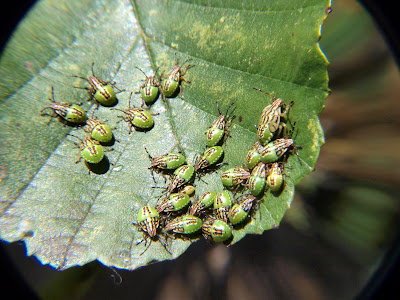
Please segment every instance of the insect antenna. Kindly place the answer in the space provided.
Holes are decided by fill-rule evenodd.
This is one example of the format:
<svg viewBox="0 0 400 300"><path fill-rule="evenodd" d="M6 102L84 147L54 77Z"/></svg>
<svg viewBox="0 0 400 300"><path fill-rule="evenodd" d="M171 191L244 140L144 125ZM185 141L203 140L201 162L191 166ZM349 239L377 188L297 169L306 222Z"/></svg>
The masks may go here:
<svg viewBox="0 0 400 300"><path fill-rule="evenodd" d="M110 110L117 110L122 112L126 114L127 114L126 111L123 110L118 108L110 108ZM121 117L121 116L120 115L120 117Z"/></svg>
<svg viewBox="0 0 400 300"><path fill-rule="evenodd" d="M41 116L42 115L44 115L53 116L47 113L43 113L44 110L48 109L52 109L53 111L53 108L49 106L44 108L40 111Z"/></svg>
<svg viewBox="0 0 400 300"><path fill-rule="evenodd" d="M49 97L49 100L53 103L57 102L54 100L54 88L52 85L51 90L51 100Z"/></svg>
<svg viewBox="0 0 400 300"><path fill-rule="evenodd" d="M129 110L131 107L131 100L133 92L131 92L130 95L128 104Z"/></svg>
<svg viewBox="0 0 400 300"><path fill-rule="evenodd" d="M144 148L148 155L151 160L153 159L153 158L148 151L145 145Z"/></svg>
<svg viewBox="0 0 400 300"><path fill-rule="evenodd" d="M85 142L80 138L79 137L72 134L68 134L68 135L76 138L81 141L82 144ZM78 146L80 146L75 143L74 144Z"/></svg>
<svg viewBox="0 0 400 300"><path fill-rule="evenodd" d="M145 75L147 81L148 77L144 71L138 67L136 66L133 67L137 69L140 71Z"/></svg>
<svg viewBox="0 0 400 300"><path fill-rule="evenodd" d="M181 64L181 67L188 62L192 60L192 58L190 58L188 59ZM193 66L194 65L188 65L187 69L188 68L189 68Z"/></svg>
<svg viewBox="0 0 400 300"><path fill-rule="evenodd" d="M154 73L154 77L156 77L157 73L161 66L161 65L157 67Z"/></svg>
<svg viewBox="0 0 400 300"><path fill-rule="evenodd" d="M273 95L265 91L255 87L253 87L253 89L257 90L266 94L269 96L275 101L276 99Z"/></svg>
<svg viewBox="0 0 400 300"><path fill-rule="evenodd" d="M94 77L96 77L94 73L94 64L96 63L92 62L91 69L93 78Z"/></svg>
<svg viewBox="0 0 400 300"><path fill-rule="evenodd" d="M87 78L77 75L70 75L70 77L73 77L82 79L87 80Z"/></svg>
<svg viewBox="0 0 400 300"><path fill-rule="evenodd" d="M225 115L228 116L228 113L231 107L235 105L235 104L233 101L228 107L226 111ZM230 113L233 114L236 109L236 105ZM236 117L234 114L232 117L232 119Z"/></svg>

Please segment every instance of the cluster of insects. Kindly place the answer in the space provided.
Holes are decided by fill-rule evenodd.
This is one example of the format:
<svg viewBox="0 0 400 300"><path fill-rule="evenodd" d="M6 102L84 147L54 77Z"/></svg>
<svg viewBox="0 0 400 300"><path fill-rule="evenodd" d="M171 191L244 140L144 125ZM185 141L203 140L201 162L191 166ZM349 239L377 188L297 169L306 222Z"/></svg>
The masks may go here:
<svg viewBox="0 0 400 300"><path fill-rule="evenodd" d="M287 136L286 131L286 124L289 111L294 102L286 105L282 99L277 99L269 93L257 88L253 88L270 96L273 100L272 104L266 106L262 112L257 127L257 139L248 152L246 157L244 166L236 166L223 172L221 178L223 184L227 189L231 189L235 191L245 188L249 191L248 196L253 196L254 202L262 198L266 190L270 189L273 194L278 194L284 189L285 177L284 170L289 154L296 152L299 147L294 146L294 141L291 137L293 130ZM243 200L237 204L238 215L240 210L247 211L248 203Z"/></svg>
<svg viewBox="0 0 400 300"><path fill-rule="evenodd" d="M125 91L118 88L114 82L101 80L94 75L94 63L92 63L91 70L91 74L86 78L81 76L73 75L71 76L83 79L89 84L85 87L75 87L88 90L89 98L86 100L92 100L96 103L96 111L100 105L107 107L112 107L111 109L120 111L124 114L119 117L129 125L129 134L133 131L148 131L154 127L154 121L153 116L158 115L150 112L148 107L156 101L160 94L163 99L176 96L179 90L182 94L181 81L190 82L182 76L193 65L187 65L184 69L183 66L190 60L187 60L180 66L176 60L174 68L164 76L160 76L157 80L155 76L148 77L140 68L135 67L145 74L145 81L136 93L141 94L143 104L139 107L131 106L132 93L130 94L128 108L124 110L114 107L118 102L116 94ZM80 150L80 155L77 163L83 159L90 172L103 163L109 164L104 152L111 150L105 146L114 144L115 140L112 129L108 124L94 116L94 111L91 118L88 118L87 113L81 106L82 103L77 104L73 104L65 102L56 102L54 98L54 89L52 86L51 98L49 98L51 104L40 111L41 116L50 116L49 124L52 118L57 118L65 125L83 127L86 132L86 136L83 140L75 136L81 143L74 143ZM143 107L145 103L147 107Z"/></svg>
<svg viewBox="0 0 400 300"><path fill-rule="evenodd" d="M169 153L154 157L144 148L150 160L149 169L155 183L154 172L161 174L166 181L169 176L169 182L156 206L145 205L139 209L136 221L132 223L143 233L143 237L137 244L144 242L145 247L142 254L147 250L153 240L159 240L169 254L168 239L182 238L191 240L202 235L211 242L223 242L228 245L232 239L234 226L242 226L251 219L252 214L257 208L267 189L279 195L285 184L285 165L289 154L296 151L291 134L287 135L286 125L288 113L293 102L287 105L280 99L276 99L268 93L256 88L271 97L274 101L263 109L257 127L257 139L247 154L244 165L232 167L222 173L221 180L225 189L221 191L207 191L199 197L195 196L194 180L206 174L218 170L223 163L224 155L223 147L230 135L229 128L235 117L233 113L235 109L234 103L230 104L223 114L217 101L218 116L205 132L205 150L195 161L194 165L189 164L183 153ZM101 105L123 113L119 118L129 124L129 134L133 131L149 131L155 126L153 116L158 115L149 111L149 107L160 97L164 100L182 94L182 82L190 83L184 76L191 65L185 64L191 60L186 60L181 66L176 62L171 71L164 75L156 76L158 68L153 76L147 76L143 70L136 68L145 75L145 80L136 93L141 95L142 103L140 107L131 106L132 91L129 98L128 108L124 110L114 107L118 102L116 94L125 91L116 87L115 82L103 81L95 76L92 63L91 75L86 78L79 76L73 76L84 79L88 82L88 87L78 87L88 90L90 100L94 100L97 108ZM49 122L55 117L59 118L65 125L82 126L86 132L85 140L73 136L81 141L75 145L80 148L80 156L77 162L84 160L90 172L92 166L99 164L106 159L105 152L111 150L105 146L111 145L116 141L111 128L107 123L93 116L88 118L87 113L79 104L59 103L54 100L54 90L52 87L51 104L40 111L41 115L51 116ZM237 191L249 190L236 198Z"/></svg>
<svg viewBox="0 0 400 300"><path fill-rule="evenodd" d="M212 243L222 242L228 245L233 238L233 229L244 225L251 219L252 213L256 210L267 189L270 189L273 194L278 195L283 190L285 183L284 167L289 154L298 150L293 141L286 133L286 125L288 112L293 102L287 105L280 99L276 99L267 92L262 91L272 97L273 103L264 108L257 126L257 139L247 155L244 166L236 166L227 170L222 173L221 180L225 189L219 192L213 191L208 191L191 201L195 188L191 185L196 176L201 177L204 173L211 172L222 165L224 152L222 147L230 135L229 126L234 118L232 104L227 109L223 115L217 102L219 115L205 132L206 138L205 143L207 147L204 153L198 158L193 166L186 163L186 158L180 153L170 153L159 156L153 157L147 152L151 162L149 169L170 176L170 181L166 189L166 195L160 198L159 202L155 207L145 206L139 210L136 225L143 234L143 238L139 243L158 239L169 253L167 239L179 237L183 239L198 238L201 234ZM249 191L236 197L237 192L244 189ZM142 253L148 249L149 243Z"/></svg>

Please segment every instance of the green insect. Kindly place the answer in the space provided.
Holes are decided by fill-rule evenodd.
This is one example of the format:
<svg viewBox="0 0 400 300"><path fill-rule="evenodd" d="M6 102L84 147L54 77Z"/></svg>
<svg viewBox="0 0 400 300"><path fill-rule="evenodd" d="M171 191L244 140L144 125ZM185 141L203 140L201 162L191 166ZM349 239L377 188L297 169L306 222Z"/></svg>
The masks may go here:
<svg viewBox="0 0 400 300"><path fill-rule="evenodd" d="M209 217L203 222L202 231L204 237L211 242L224 242L228 240L232 237L232 228L224 221L213 217Z"/></svg>
<svg viewBox="0 0 400 300"><path fill-rule="evenodd" d="M195 172L197 172L201 170L203 170L209 167L217 164L217 162L221 160L223 156L224 152L222 147L220 146L214 146L205 150L204 154L198 159L194 167Z"/></svg>
<svg viewBox="0 0 400 300"><path fill-rule="evenodd" d="M194 191L194 187L192 186L186 186L181 192L175 193L171 193L168 198L168 196L163 198L161 201L160 205L156 205L156 209L159 213L163 212L165 213L172 212L176 212L180 211L188 206L190 202L190 197L189 197Z"/></svg>
<svg viewBox="0 0 400 300"><path fill-rule="evenodd" d="M153 76L147 76L145 72L141 69L135 66L135 68L142 72L145 76L146 77L145 81L140 87L138 92L135 93L140 93L144 102L149 106L154 103L157 99L161 91L160 83L159 83L155 75ZM158 70L158 68L155 73L156 74Z"/></svg>
<svg viewBox="0 0 400 300"><path fill-rule="evenodd" d="M161 173L164 171L169 171L174 170L181 166L185 163L186 159L181 153L170 153L162 155L156 157L152 157L148 151L146 147L144 147L148 155L151 162L151 166L147 169L151 170L154 182L155 182L155 180L153 174L153 170L157 173Z"/></svg>
<svg viewBox="0 0 400 300"><path fill-rule="evenodd" d="M89 83L90 87L75 87L87 90L89 94L88 100L95 100L97 107L97 109L100 104L108 107L113 106L117 103L117 99L116 94L113 89L114 88L118 90L117 94L118 93L124 91L119 89L115 86L115 82L104 81L98 78L94 74L94 61L91 66L92 74L86 78L81 76L73 75L72 77L80 78L85 80Z"/></svg>
<svg viewBox="0 0 400 300"><path fill-rule="evenodd" d="M105 152L105 148L101 145L100 145L98 141L94 140L90 137L86 137L85 140L81 140L81 139L73 135L70 135L80 140L81 141L80 145L75 143L76 146L80 148L80 156L78 160L76 163L80 162L82 158L88 163L92 164L96 164L100 163L103 159L105 155L104 152Z"/></svg>
<svg viewBox="0 0 400 300"><path fill-rule="evenodd" d="M265 107L263 110L257 126L257 137L263 147L271 140L274 135L278 136L282 133L284 136L286 129L286 125L283 121L282 123L280 118L285 119L289 110L291 106L294 102L293 101L288 105L286 107L282 99L276 99L273 95L258 88L253 88L268 95L273 99L273 103ZM282 107L285 106L285 110L282 112Z"/></svg>
<svg viewBox="0 0 400 300"><path fill-rule="evenodd" d="M60 120L65 121L71 124L82 124L86 122L87 118L86 112L77 104L63 103L56 102L54 99L54 89L52 86L52 97L47 99L51 101L51 106L46 107L40 111L40 115L45 116L50 116L49 124L52 118L58 117ZM53 112L53 114L50 114L43 112L47 109L51 109Z"/></svg>
<svg viewBox="0 0 400 300"><path fill-rule="evenodd" d="M172 192L180 188L184 185L189 182L193 179L194 171L194 170L193 166L187 165L183 165L175 170L173 175L171 177L171 181L167 189L167 191L171 193Z"/></svg>
<svg viewBox="0 0 400 300"><path fill-rule="evenodd" d="M91 138L98 141L102 143L106 143L110 142L113 138L113 135L111 127L107 124L100 120L96 118L92 118L86 121L86 125L84 129L90 134Z"/></svg>
<svg viewBox="0 0 400 300"><path fill-rule="evenodd" d="M293 143L294 145L294 141L293 139L289 139L281 138L269 143L264 147L260 148L259 152L261 155L261 161L266 164L269 163L277 162L288 150L294 148Z"/></svg>
<svg viewBox="0 0 400 300"><path fill-rule="evenodd" d="M214 204L215 199L217 195L215 192L210 191L202 194L199 199L198 199L193 203L189 209L188 214L190 215L194 215L194 216L202 214L203 212Z"/></svg>
<svg viewBox="0 0 400 300"><path fill-rule="evenodd" d="M191 185L189 185L185 186L182 190L181 188L180 193L183 193L189 196L191 196L195 191L195 187Z"/></svg>
<svg viewBox="0 0 400 300"><path fill-rule="evenodd" d="M224 190L216 195L214 202L214 210L215 210L222 207L227 207L225 206L231 207L233 203L232 198L229 193L228 191Z"/></svg>
<svg viewBox="0 0 400 300"><path fill-rule="evenodd" d="M117 110L123 112L126 116L119 116L122 120L128 123L129 127L129 135L133 129L138 130L150 130L154 125L154 120L152 116L159 114L157 113L150 113L147 108L143 108L144 104L143 101L141 107L134 107L136 106L131 107L131 98L132 94L131 92L128 104L128 109L126 111L116 108L112 108L112 110Z"/></svg>
<svg viewBox="0 0 400 300"><path fill-rule="evenodd" d="M266 182L268 186L271 190L273 192L279 192L282 188L284 184L283 165L284 164L278 163L273 163L269 170L269 174L267 178Z"/></svg>
<svg viewBox="0 0 400 300"><path fill-rule="evenodd" d="M228 188L244 186L248 185L247 184L247 182L250 177L250 173L247 170L240 166L236 166L233 168L231 168L222 173L221 178L221 180L224 186Z"/></svg>
<svg viewBox="0 0 400 300"><path fill-rule="evenodd" d="M227 222L228 218L228 215L229 211L233 204L233 202L232 198L228 192L228 191L225 190L217 194L215 199L213 207L214 209L214 213L217 217L217 218L226 222Z"/></svg>
<svg viewBox="0 0 400 300"><path fill-rule="evenodd" d="M165 229L168 231L172 231L176 233L181 234L187 235L192 234L198 231L203 228L202 227L203 223L201 219L195 216L191 215L184 215L176 218L166 224Z"/></svg>
<svg viewBox="0 0 400 300"><path fill-rule="evenodd" d="M223 144L226 140L226 138L230 136L229 127L231 123L235 117L235 115L229 117L228 113L230 109L234 103L229 106L224 116L219 107L218 102L216 102L219 115L215 121L210 125L209 129L205 132L206 136L206 146L210 147ZM234 108L231 113L236 109Z"/></svg>
<svg viewBox="0 0 400 300"><path fill-rule="evenodd" d="M257 196L261 194L264 190L266 183L266 167L264 163L260 162L253 170L249 179L248 188L252 195Z"/></svg>
<svg viewBox="0 0 400 300"><path fill-rule="evenodd" d="M253 205L253 203L258 199L253 195L248 194L248 195L243 196L241 200L237 203L233 205L228 214L228 217L231 224L235 225L239 223L243 222L248 215Z"/></svg>
<svg viewBox="0 0 400 300"><path fill-rule="evenodd" d="M182 99L184 98L182 94L182 87L181 82L183 81L187 83L190 83L190 81L183 77L186 73L188 69L194 66L195 65L188 65L184 68L183 69L184 64L190 61L191 61L191 59L187 59L183 64L179 66L178 62L176 59L174 68L169 72L167 73L165 77L162 81L161 84L162 92L165 97L174 97L177 93L179 88L180 90L180 95Z"/></svg>
<svg viewBox="0 0 400 300"><path fill-rule="evenodd" d="M246 166L251 170L261 161L261 157L262 157L259 151L262 147L259 141L257 140L252 146L249 151L246 157Z"/></svg>
<svg viewBox="0 0 400 300"><path fill-rule="evenodd" d="M147 250L150 245L152 240L154 240L157 235L158 239L169 254L172 253L168 250L168 246L164 235L158 233L160 229L160 215L154 207L150 206L144 206L138 211L137 218L137 223L133 223L137 228L138 230L142 231L143 235L143 239L136 244L138 245L144 241L145 243L145 249L140 255L144 254ZM147 245L149 237L150 238L150 242L148 246Z"/></svg>

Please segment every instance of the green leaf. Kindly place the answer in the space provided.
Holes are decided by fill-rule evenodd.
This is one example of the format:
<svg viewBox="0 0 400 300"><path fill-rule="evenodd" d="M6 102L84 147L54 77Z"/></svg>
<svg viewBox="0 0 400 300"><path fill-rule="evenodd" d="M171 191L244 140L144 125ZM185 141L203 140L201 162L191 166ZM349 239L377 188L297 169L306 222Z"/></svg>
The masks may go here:
<svg viewBox="0 0 400 300"><path fill-rule="evenodd" d="M148 168L150 164L144 146L155 156L171 151L183 150L190 164L205 148L205 131L218 114L215 101L225 110L232 101L236 103L236 119L231 127L231 136L224 147L226 168L243 163L248 150L256 138L256 124L262 110L272 100L252 88L257 87L274 94L286 102L295 101L289 118L297 123L295 143L302 146L300 157L290 156L284 191L278 196L267 193L251 222L234 233L233 245L249 233L261 234L265 230L278 226L293 197L295 184L314 168L324 138L318 117L328 94L327 79L327 60L319 48L320 28L330 1L313 0L295 1L215 1L211 4L207 1L42 1L37 3L20 25L2 55L0 73L1 170L0 217L1 238L7 241L25 240L28 255L34 255L43 263L62 269L96 260L106 265L129 269L134 269L152 262L176 258L192 243L178 239L170 242L171 255L155 240L143 255L144 244L135 245L143 237L132 224L140 207L146 204L155 205L162 190L152 188L154 184ZM66 127L56 120L47 125L48 119L40 116L40 110L46 106L53 85L57 102L85 102L83 106L88 110L87 93L73 86L83 86L85 82L70 75L89 76L92 61L96 75L101 79L115 81L118 87L130 91L137 91L144 76L134 66L141 67L149 76L158 65L165 74L171 69L175 58L182 62L191 57L193 66L185 76L192 83L183 85L184 101L177 97L164 102L159 99L150 109L155 115L155 127L149 132L135 132L129 135L125 122L118 123L120 113L101 106L95 115L112 125L116 124L115 136L118 141L106 155L112 164L107 172L89 175L85 164L75 164L79 153L74 144L76 140L69 133L84 138L83 129ZM220 170L195 181L197 196L208 190L221 191ZM120 93L117 108L127 109L130 92ZM165 186L162 176L155 176L159 186ZM133 103L138 107L141 98L134 94Z"/></svg>

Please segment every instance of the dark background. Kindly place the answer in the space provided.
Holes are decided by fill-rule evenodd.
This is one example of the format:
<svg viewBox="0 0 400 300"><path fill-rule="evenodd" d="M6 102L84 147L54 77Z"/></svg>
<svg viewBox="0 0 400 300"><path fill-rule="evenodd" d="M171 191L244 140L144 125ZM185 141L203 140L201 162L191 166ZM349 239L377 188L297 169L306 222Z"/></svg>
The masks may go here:
<svg viewBox="0 0 400 300"><path fill-rule="evenodd" d="M358 299L399 299L400 285L399 281L400 277L400 258L399 254L400 244L400 238L398 237L396 241L386 255L381 267L371 279L369 284L359 296ZM398 15L398 4L394 1L384 1L364 0L359 2L370 12L389 47L398 66L400 65L400 19ZM380 274L386 274L383 276Z"/></svg>
<svg viewBox="0 0 400 300"><path fill-rule="evenodd" d="M400 292L400 260L399 255L400 243L400 239L398 238L391 248L388 252L384 260L374 276L372 276L368 285L360 294L357 299L399 299L398 292ZM385 2L379 1L365 0L361 2L373 16L389 46L398 66L400 61L400 20L396 2ZM26 299L35 299L36 297L24 281L8 257L4 250L5 244L0 244L0 264L2 271L2 279L0 282L0 289L4 295L7 291L11 292L14 298L24 297ZM3 13L0 19L0 52L2 51L14 30L27 11L31 8L35 1L21 0L15 0L13 1L7 1L7 7L3 7Z"/></svg>

